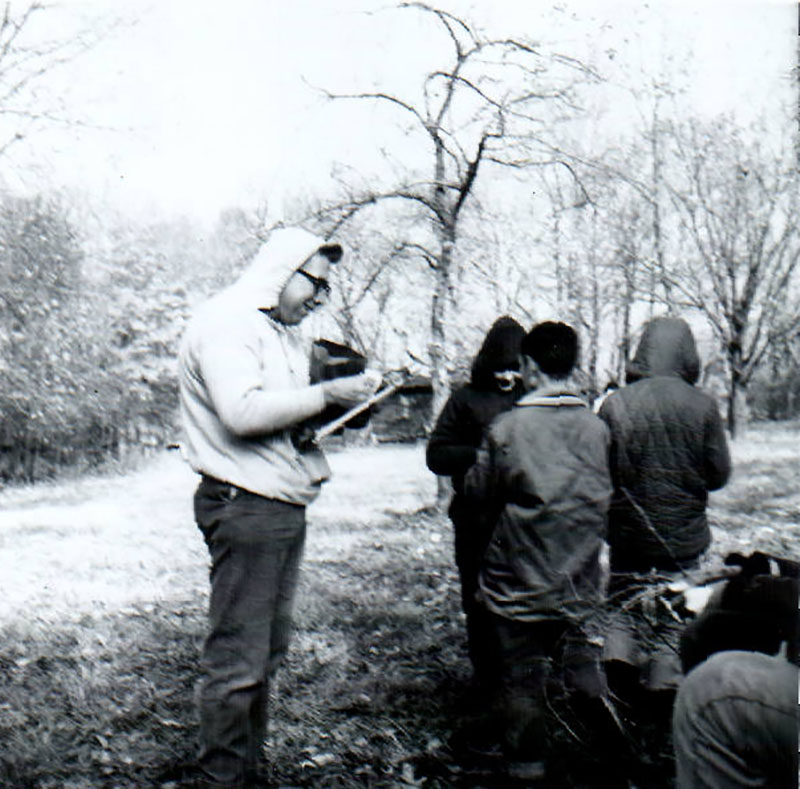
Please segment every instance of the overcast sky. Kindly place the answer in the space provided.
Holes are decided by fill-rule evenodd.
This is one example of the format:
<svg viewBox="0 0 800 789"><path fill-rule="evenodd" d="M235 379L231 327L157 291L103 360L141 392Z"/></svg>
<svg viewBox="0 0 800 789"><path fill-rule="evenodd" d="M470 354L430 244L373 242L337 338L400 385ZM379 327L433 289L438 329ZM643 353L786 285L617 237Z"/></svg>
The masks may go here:
<svg viewBox="0 0 800 789"><path fill-rule="evenodd" d="M108 0L72 0L47 17L54 29L65 30L85 19L111 17L122 9L135 24L120 26L107 41L68 67L49 85L65 97L72 113L98 128L52 129L19 146L3 171L8 186L31 190L62 186L90 191L94 200L136 213L214 220L220 210L233 205L251 206L267 198L275 208L286 193L325 185L333 161L357 168L375 155L391 117L331 107L313 87L322 85L335 90L387 88L398 92L416 84L441 39L430 19L379 0L228 0L224 3L201 0L128 0L124 5ZM688 110L702 113L735 110L749 120L775 112L779 99L790 96L788 74L795 58L797 4L791 0L758 0L710 2L559 3L560 11L544 14L553 4L518 0L451 0L440 4L490 30L558 42L561 50L583 56L589 46L605 51L611 73L633 75L641 68L663 73L685 64Z"/></svg>

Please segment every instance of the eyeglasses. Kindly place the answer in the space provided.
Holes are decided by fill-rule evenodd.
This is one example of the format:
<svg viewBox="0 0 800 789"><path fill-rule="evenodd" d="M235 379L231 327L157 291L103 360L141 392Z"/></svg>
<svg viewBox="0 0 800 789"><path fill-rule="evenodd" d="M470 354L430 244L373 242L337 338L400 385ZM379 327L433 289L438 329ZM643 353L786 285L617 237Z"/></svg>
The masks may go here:
<svg viewBox="0 0 800 789"><path fill-rule="evenodd" d="M330 285L327 278L317 277L302 269L297 269L296 272L301 275L314 285L314 291L313 298L321 297L326 300L330 297L331 289Z"/></svg>

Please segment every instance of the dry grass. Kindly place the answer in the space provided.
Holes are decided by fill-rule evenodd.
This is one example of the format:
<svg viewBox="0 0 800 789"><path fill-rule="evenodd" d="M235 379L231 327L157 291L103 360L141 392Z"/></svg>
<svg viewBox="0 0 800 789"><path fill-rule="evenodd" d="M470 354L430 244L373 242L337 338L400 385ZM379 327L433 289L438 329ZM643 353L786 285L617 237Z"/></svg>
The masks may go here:
<svg viewBox="0 0 800 789"><path fill-rule="evenodd" d="M715 541L714 551L721 556L731 551L747 552L757 550L798 558L800 549L800 422L789 423L766 423L751 427L733 443L734 470L728 486L710 495L711 519Z"/></svg>
<svg viewBox="0 0 800 789"><path fill-rule="evenodd" d="M158 456L134 473L5 491L0 496L0 542L6 559L0 585L0 785L11 787L158 787L158 777L169 764L192 756L197 725L193 697L207 596L207 556L190 511L195 478L174 453ZM449 523L425 509L433 500L436 482L425 470L421 446L349 449L331 456L336 476L309 513L309 539L297 609L297 631L288 662L275 690L268 750L277 786L334 787L488 787L487 778L466 773L444 746L458 720L454 711L467 674ZM711 497L717 554L744 547L795 555L800 533L797 481L800 475L800 429L795 425L754 429L733 445L737 469L729 487Z"/></svg>

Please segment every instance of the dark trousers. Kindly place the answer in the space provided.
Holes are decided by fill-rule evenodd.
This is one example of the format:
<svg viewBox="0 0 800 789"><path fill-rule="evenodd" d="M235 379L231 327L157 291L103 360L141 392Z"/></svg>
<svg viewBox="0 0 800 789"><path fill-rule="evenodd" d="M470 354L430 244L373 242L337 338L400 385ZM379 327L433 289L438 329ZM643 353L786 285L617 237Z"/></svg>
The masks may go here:
<svg viewBox="0 0 800 789"><path fill-rule="evenodd" d="M699 567L700 557L689 557L679 560L666 560L656 563L614 546L610 552L610 573L607 595L610 618L605 635L604 657L609 682L613 694L628 704L643 706L646 713L657 713L658 704L666 705L665 715L670 715L669 698L675 691L682 675L679 658L677 654L676 623L672 618L656 616L643 610L644 601L653 599L645 594L649 587L671 578L680 582L685 571ZM651 698L639 698L647 691L655 691L664 696L664 701L656 702ZM655 571L655 576L650 577L651 571Z"/></svg>
<svg viewBox="0 0 800 789"><path fill-rule="evenodd" d="M491 693L497 684L500 671L498 649L490 613L486 609L476 598L479 574L486 548L492 533L480 523L456 526L455 537L455 557L460 579L462 608L466 618L468 652L478 692Z"/></svg>
<svg viewBox="0 0 800 789"><path fill-rule="evenodd" d="M537 622L522 622L491 614L492 621L500 651L501 671L501 686L499 702L504 723L503 745L506 756L513 761L536 761L544 759L546 752L547 718L546 691L552 672L557 671L562 677L564 689L579 702L600 699L605 691L605 683L599 664L599 646L592 644L583 632L564 621L548 620Z"/></svg>
<svg viewBox="0 0 800 789"><path fill-rule="evenodd" d="M261 497L205 476L195 494L195 517L207 544L211 558L209 623L211 627L203 649L202 664L205 676L200 693L201 726L199 764L210 785L244 786L248 773L255 771L266 730L269 678L287 651L293 602L305 538L306 524L304 507Z"/></svg>

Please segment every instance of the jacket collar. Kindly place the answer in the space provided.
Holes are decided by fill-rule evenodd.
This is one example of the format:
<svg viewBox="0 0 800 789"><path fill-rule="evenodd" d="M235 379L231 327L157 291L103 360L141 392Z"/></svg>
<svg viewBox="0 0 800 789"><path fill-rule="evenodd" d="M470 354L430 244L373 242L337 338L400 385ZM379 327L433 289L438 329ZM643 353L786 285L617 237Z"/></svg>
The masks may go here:
<svg viewBox="0 0 800 789"><path fill-rule="evenodd" d="M566 385L556 386L542 387L532 391L523 396L515 405L519 406L575 407L587 407L587 403L577 394L569 389Z"/></svg>

